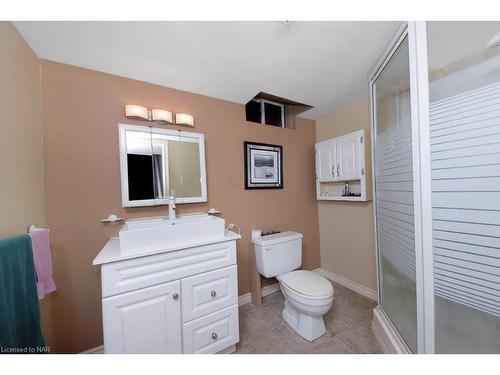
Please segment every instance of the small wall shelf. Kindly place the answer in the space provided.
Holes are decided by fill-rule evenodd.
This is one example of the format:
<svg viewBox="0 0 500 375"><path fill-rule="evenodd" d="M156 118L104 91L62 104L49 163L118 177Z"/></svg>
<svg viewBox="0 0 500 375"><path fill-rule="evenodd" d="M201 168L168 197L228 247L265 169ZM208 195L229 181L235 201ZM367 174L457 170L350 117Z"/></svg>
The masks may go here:
<svg viewBox="0 0 500 375"><path fill-rule="evenodd" d="M351 133L315 144L316 154L316 184L317 200L338 201L367 201L366 186L365 151L365 137L364 130L362 129ZM350 192L356 195L344 195L346 184L348 184Z"/></svg>

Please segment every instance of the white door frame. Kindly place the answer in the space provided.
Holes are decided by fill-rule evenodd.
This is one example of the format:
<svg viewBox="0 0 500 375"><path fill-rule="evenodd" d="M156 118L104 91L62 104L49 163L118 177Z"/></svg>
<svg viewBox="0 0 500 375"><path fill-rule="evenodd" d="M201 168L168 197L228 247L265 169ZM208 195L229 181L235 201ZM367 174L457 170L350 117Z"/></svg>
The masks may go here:
<svg viewBox="0 0 500 375"><path fill-rule="evenodd" d="M416 262L418 349L419 353L434 353L435 335L434 322L435 318L434 307L433 255L432 222L432 201L430 145L429 100L429 87L427 49L427 33L426 22L422 21L408 22L410 77L410 84L412 131L413 176Z"/></svg>
<svg viewBox="0 0 500 375"><path fill-rule="evenodd" d="M373 190L375 194L376 178L375 174L376 130L376 115L374 83L405 38L408 37L412 131L413 180L414 196L416 282L417 322L417 347L418 353L434 353L434 301L433 278L432 231L432 218L429 119L429 93L427 59L427 39L425 22L405 22L400 28L386 50L377 63L369 78L369 89L371 108L370 112L372 128L372 174ZM375 244L376 248L378 301L381 302L380 264L377 233L377 202L375 197L373 206L374 212ZM382 314L391 321L380 304Z"/></svg>

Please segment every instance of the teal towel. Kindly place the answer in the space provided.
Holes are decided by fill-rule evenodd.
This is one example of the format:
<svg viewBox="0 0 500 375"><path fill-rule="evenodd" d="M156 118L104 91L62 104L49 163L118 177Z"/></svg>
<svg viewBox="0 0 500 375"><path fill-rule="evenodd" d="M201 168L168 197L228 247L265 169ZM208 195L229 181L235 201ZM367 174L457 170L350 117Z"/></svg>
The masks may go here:
<svg viewBox="0 0 500 375"><path fill-rule="evenodd" d="M34 266L31 238L27 234L0 240L0 353L6 354L21 353L43 353L45 346L41 331L39 306L36 285L36 274Z"/></svg>

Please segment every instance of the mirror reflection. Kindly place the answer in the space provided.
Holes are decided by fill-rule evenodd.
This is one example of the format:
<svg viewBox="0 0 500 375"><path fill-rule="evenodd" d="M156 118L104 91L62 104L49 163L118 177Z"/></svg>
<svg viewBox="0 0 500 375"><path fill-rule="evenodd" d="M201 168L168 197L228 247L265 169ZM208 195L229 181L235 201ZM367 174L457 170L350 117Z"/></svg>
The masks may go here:
<svg viewBox="0 0 500 375"><path fill-rule="evenodd" d="M204 139L203 134L121 124L120 129L120 152L122 183L122 203L124 207L145 206L167 204L169 195L174 195L177 203L206 202L205 162L204 157Z"/></svg>

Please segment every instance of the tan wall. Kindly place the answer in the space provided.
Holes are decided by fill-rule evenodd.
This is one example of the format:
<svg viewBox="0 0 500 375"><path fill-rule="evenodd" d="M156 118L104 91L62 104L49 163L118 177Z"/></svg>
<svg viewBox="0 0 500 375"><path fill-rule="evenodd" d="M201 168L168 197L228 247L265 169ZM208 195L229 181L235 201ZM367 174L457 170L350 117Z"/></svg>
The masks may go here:
<svg viewBox="0 0 500 375"><path fill-rule="evenodd" d="M40 61L10 22L0 22L0 149L0 238L26 233L28 227L32 224L42 227L46 225L44 183L43 142L40 73ZM45 336L51 336L50 326L46 318L49 314L50 302L45 299L39 302L42 316L42 329Z"/></svg>
<svg viewBox="0 0 500 375"><path fill-rule="evenodd" d="M110 237L116 236L120 225L104 225L98 220L112 213L128 218L167 214L167 206L125 209L121 208L118 133L118 122L145 124L124 119L123 107L127 102L194 114L197 126L191 131L204 133L206 141L208 203L177 206L179 213L206 211L211 207L220 209L227 223L235 223L241 227L243 237L238 243L238 266L239 294L249 292L249 230L256 228L301 231L304 235L304 267L311 269L319 267L319 250L318 217L314 189L314 154L315 132L313 121L298 119L296 131L248 123L244 119L244 106L237 104L57 63L42 61L42 89L44 120L47 217L52 236L55 278L59 288L51 299L50 319L53 333L49 341L56 352L77 352L102 344L100 273L98 268L91 265L93 259ZM284 190L244 190L243 144L245 140L279 144L284 148Z"/></svg>
<svg viewBox="0 0 500 375"><path fill-rule="evenodd" d="M45 213L43 167L43 146L41 112L40 65L39 60L14 27L11 22L0 22L0 128L1 132L0 139L0 238L25 233L30 224L45 225Z"/></svg>
<svg viewBox="0 0 500 375"><path fill-rule="evenodd" d="M320 235L321 266L325 269L371 289L376 291L376 264L374 239L373 202L350 202L318 201L318 208ZM370 136L369 100L365 99L342 109L316 121L316 142L322 141L364 128L367 136L366 149L366 176L371 177ZM371 197L371 179L367 180L367 191Z"/></svg>

